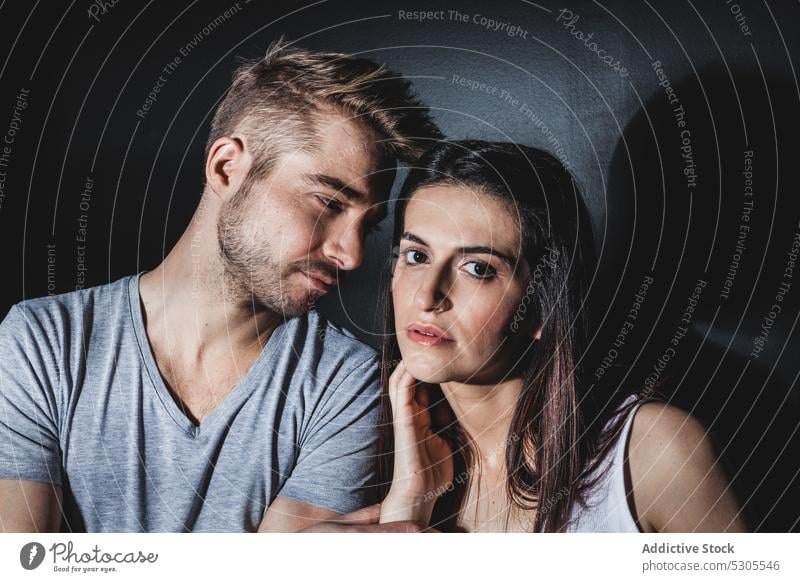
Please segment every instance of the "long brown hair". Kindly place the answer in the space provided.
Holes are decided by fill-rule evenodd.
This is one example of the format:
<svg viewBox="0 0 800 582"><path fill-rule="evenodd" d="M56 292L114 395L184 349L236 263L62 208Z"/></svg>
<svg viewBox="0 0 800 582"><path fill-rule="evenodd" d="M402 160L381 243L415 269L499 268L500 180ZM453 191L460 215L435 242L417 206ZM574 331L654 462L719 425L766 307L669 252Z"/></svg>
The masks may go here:
<svg viewBox="0 0 800 582"><path fill-rule="evenodd" d="M588 320L584 303L587 276L584 268L593 261L590 221L576 182L560 160L541 150L516 144L472 141L443 142L430 150L409 173L394 207L393 254L399 245L407 203L416 190L436 184L452 184L468 187L508 202L520 227L523 254L532 277L509 334L516 336L518 362L513 371L523 376L522 391L514 409L505 450L507 496L514 508L537 511L532 531L553 532L566 531L574 504L585 504L586 493L604 476L598 468L620 434L626 414L641 398L620 405L630 394L619 392L601 396L586 387L582 377L584 348ZM446 401L439 388L430 396L433 427L453 448L455 484L437 500L431 526L444 531L453 531L477 460L469 435L449 413ZM382 286L384 338L382 347L384 396L380 466L381 483L385 491L391 483L393 446L390 405L386 392L389 377L401 357L395 334L391 283L394 267L394 257L385 271ZM526 340L523 331L542 325L540 341Z"/></svg>

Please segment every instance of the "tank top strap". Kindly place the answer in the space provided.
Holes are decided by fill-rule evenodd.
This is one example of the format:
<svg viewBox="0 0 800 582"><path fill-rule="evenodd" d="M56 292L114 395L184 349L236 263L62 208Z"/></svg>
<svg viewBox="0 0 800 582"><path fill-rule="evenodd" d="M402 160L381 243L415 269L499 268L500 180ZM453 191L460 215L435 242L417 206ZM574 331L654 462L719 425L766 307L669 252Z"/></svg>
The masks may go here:
<svg viewBox="0 0 800 582"><path fill-rule="evenodd" d="M572 511L572 521L567 530L571 532L602 532L637 533L641 531L631 511L625 485L625 459L635 414L644 402L657 400L649 397L642 399L627 412L618 438L599 466L602 476L594 488L587 493L586 508L576 504ZM621 403L620 409L636 399L638 395L632 394Z"/></svg>
<svg viewBox="0 0 800 582"><path fill-rule="evenodd" d="M610 468L610 488L608 492L611 506L616 508L619 513L627 517L633 531L637 531L636 519L630 510L630 503L625 484L625 471L626 453L629 453L629 443L635 414L644 403L657 400L650 398L644 398L629 410L625 419L624 424L618 439L615 444L612 459L612 464ZM623 405L635 399L636 395L631 395L624 401Z"/></svg>

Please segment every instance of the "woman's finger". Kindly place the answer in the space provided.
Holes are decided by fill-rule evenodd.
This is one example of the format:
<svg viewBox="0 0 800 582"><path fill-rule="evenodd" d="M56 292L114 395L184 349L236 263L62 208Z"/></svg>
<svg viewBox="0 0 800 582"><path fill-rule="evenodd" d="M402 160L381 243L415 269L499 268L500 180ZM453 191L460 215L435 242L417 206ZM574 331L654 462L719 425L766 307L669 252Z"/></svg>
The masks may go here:
<svg viewBox="0 0 800 582"><path fill-rule="evenodd" d="M395 406L398 394L398 384L400 379L405 373L405 366L401 359L398 365L389 377L389 382L388 391L392 405Z"/></svg>
<svg viewBox="0 0 800 582"><path fill-rule="evenodd" d="M397 413L402 408L410 404L413 399L415 380L404 366L400 369L400 364L393 374L393 379L390 380L389 393L394 412Z"/></svg>
<svg viewBox="0 0 800 582"><path fill-rule="evenodd" d="M414 396L417 402L423 409L427 409L429 405L430 401L430 397L429 388L427 384L419 383L414 392Z"/></svg>

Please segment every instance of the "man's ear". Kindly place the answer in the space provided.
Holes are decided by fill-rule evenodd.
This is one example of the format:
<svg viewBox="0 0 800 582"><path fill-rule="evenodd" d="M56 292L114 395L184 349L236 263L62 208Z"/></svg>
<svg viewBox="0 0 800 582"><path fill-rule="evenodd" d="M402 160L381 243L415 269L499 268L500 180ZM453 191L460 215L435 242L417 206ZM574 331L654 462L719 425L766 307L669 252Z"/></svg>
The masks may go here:
<svg viewBox="0 0 800 582"><path fill-rule="evenodd" d="M238 138L223 137L216 140L210 149L205 168L206 184L217 196L224 199L233 194L242 182L250 169L251 157L245 149L243 142Z"/></svg>

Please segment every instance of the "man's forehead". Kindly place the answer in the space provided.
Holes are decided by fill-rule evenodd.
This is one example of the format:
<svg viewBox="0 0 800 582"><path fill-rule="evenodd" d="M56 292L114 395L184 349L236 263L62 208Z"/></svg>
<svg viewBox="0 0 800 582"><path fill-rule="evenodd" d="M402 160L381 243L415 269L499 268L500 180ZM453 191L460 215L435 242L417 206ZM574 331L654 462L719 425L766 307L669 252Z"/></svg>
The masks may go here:
<svg viewBox="0 0 800 582"><path fill-rule="evenodd" d="M314 131L316 138L315 148L323 155L335 163L356 164L378 164L385 148L381 145L382 137L377 131L358 119L331 113L325 113L315 120Z"/></svg>
<svg viewBox="0 0 800 582"><path fill-rule="evenodd" d="M319 157L321 162L362 175L368 175L381 168L396 167L396 157L390 153L392 151L386 137L364 123L355 119L329 115L325 117L323 122L316 124L317 141L313 148Z"/></svg>
<svg viewBox="0 0 800 582"><path fill-rule="evenodd" d="M323 186L340 192L351 201L369 206L387 200L395 175L396 161L387 152L385 147L379 141L379 134L371 128L340 115L326 114L316 123L314 143L284 154L277 167L289 172L294 169L306 184Z"/></svg>

